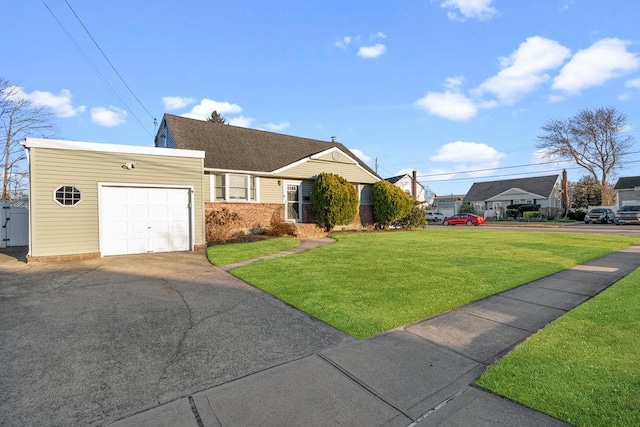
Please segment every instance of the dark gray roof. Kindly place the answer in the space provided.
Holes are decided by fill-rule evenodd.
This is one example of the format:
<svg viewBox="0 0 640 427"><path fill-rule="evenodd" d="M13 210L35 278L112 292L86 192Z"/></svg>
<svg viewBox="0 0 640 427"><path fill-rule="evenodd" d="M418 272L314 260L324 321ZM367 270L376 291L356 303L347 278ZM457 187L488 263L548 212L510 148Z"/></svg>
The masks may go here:
<svg viewBox="0 0 640 427"><path fill-rule="evenodd" d="M614 189L618 190L619 189L628 189L638 187L640 187L640 176L636 176L632 177L620 177L614 187Z"/></svg>
<svg viewBox="0 0 640 427"><path fill-rule="evenodd" d="M385 178L384 180L394 184L406 176L408 176L408 174L402 174L404 175L393 176L395 177Z"/></svg>
<svg viewBox="0 0 640 427"><path fill-rule="evenodd" d="M374 176L379 176L342 144L292 136L265 131L210 122L167 114L163 116L178 149L200 150L205 152L204 168L261 172L271 172L313 155L335 147L359 162L361 166Z"/></svg>
<svg viewBox="0 0 640 427"><path fill-rule="evenodd" d="M531 193L538 194L542 196L549 197L552 191L554 186L558 179L559 175L551 175L547 176L524 178L485 182L474 183L465 197L463 202L472 202L485 201L512 188L518 188Z"/></svg>

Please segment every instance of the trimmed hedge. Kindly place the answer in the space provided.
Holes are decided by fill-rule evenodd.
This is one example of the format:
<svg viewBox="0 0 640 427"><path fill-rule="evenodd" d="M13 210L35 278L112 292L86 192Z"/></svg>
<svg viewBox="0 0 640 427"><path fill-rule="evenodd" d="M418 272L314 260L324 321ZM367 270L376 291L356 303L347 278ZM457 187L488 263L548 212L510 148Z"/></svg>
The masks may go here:
<svg viewBox="0 0 640 427"><path fill-rule="evenodd" d="M382 180L375 183L372 188L372 199L374 211L374 217L377 223L386 228L391 224L410 215L414 205L413 201L403 190L387 181Z"/></svg>
<svg viewBox="0 0 640 427"><path fill-rule="evenodd" d="M329 231L336 225L346 225L352 223L358 212L358 196L355 187L344 178L338 175L330 173L320 173L314 182L311 196L313 203L314 212L319 223Z"/></svg>

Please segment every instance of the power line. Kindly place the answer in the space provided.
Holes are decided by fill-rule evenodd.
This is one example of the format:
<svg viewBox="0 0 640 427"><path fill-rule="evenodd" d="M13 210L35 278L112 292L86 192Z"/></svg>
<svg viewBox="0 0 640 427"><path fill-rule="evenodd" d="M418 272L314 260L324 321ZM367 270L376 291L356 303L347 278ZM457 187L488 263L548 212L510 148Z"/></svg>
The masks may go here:
<svg viewBox="0 0 640 427"><path fill-rule="evenodd" d="M126 111L130 112L131 114L141 127L152 137L154 136L145 126L135 114L128 106L124 100L119 96L115 90L80 46L70 33L62 22L58 18L48 5L45 0L41 0L46 8L82 56L92 69L104 86Z"/></svg>
<svg viewBox="0 0 640 427"><path fill-rule="evenodd" d="M104 52L95 39L84 24L70 4L67 0L65 2L76 18L87 34L93 42L96 47L100 52L112 69L139 104L145 111L151 119L156 120L153 116L143 104L130 87L125 81L124 79Z"/></svg>

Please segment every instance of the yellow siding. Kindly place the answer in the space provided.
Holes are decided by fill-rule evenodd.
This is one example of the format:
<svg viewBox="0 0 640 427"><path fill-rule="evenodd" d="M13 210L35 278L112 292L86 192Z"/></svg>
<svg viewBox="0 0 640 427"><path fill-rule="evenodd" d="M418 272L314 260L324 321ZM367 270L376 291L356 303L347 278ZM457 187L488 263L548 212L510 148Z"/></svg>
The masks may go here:
<svg viewBox="0 0 640 427"><path fill-rule="evenodd" d="M260 177L260 203L283 203L283 197L282 180L273 178ZM278 181L281 181L280 185L278 185Z"/></svg>
<svg viewBox="0 0 640 427"><path fill-rule="evenodd" d="M293 179L312 179L319 174L323 172L333 173L341 176L353 183L375 183L377 179L355 164L337 161L330 161L319 159L314 159L288 169L279 174L282 176Z"/></svg>
<svg viewBox="0 0 640 427"><path fill-rule="evenodd" d="M197 158L158 156L143 154L133 154L51 149L43 148L30 148L31 184L31 256L36 257L100 252L99 251L98 183L118 183L147 184L157 186L194 186L194 245L205 244L204 235L203 159ZM73 185L81 191L82 200L74 206L61 207L54 199L54 190L63 185ZM127 162L137 162L136 169L128 170L120 167Z"/></svg>

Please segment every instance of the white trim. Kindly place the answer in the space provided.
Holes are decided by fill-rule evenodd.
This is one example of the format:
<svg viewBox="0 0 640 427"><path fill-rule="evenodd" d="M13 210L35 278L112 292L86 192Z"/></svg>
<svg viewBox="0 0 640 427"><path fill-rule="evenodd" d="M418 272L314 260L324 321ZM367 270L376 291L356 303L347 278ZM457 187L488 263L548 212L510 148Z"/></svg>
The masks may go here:
<svg viewBox="0 0 640 427"><path fill-rule="evenodd" d="M295 222L297 223L302 222L302 186L303 180L283 180L282 183L283 194L284 210L284 218L285 222ZM287 218L288 207L287 192L287 185L298 185L298 210L299 218L296 220L294 220Z"/></svg>
<svg viewBox="0 0 640 427"><path fill-rule="evenodd" d="M259 176L274 176L274 173L270 172L260 171L236 170L229 169L209 168L202 168L206 172L217 174L222 173L241 174Z"/></svg>
<svg viewBox="0 0 640 427"><path fill-rule="evenodd" d="M105 219L103 215L101 215L103 199L102 193L104 187L137 188L156 188L179 189L189 190L189 214L190 218L189 245L190 251L193 251L195 246L195 214L194 191L194 186L190 185L156 184L134 183L97 182L98 198L98 216L99 222L98 226L99 250L102 257L103 255L103 238L102 240Z"/></svg>
<svg viewBox="0 0 640 427"><path fill-rule="evenodd" d="M65 208L75 207L76 205L80 204L83 200L83 191L80 190L77 185L71 184L62 184L57 187L57 188L53 190L53 198L54 202L58 204L58 206ZM60 202L57 198L57 193L59 189L65 187L71 187L78 191L80 193L80 197L77 203L69 205L65 205L61 203Z"/></svg>
<svg viewBox="0 0 640 427"><path fill-rule="evenodd" d="M246 173L209 173L210 193L209 195L210 203L260 203L260 177L258 176ZM249 178L253 178L255 185L254 194L255 192L255 200L249 198L247 199L229 199L229 175L235 175L244 176ZM225 175L225 196L224 200L217 200L216 197L215 176ZM249 187L247 192L249 197L251 193ZM249 186L252 179L248 179Z"/></svg>
<svg viewBox="0 0 640 427"><path fill-rule="evenodd" d="M550 197L547 197L530 192L527 191L520 188L511 188L486 200L487 202L492 201L502 201L507 200L503 198L505 194L510 197L507 199L514 199L510 196L516 196L522 199L523 198L528 199L530 194L532 196L531 199L542 199L546 200ZM508 192L515 191L512 193Z"/></svg>
<svg viewBox="0 0 640 427"><path fill-rule="evenodd" d="M174 157L205 158L205 152L196 150L186 150L169 148L126 145L85 142L62 140L35 138L26 138L21 144L27 148L37 148L102 152L151 155Z"/></svg>
<svg viewBox="0 0 640 427"><path fill-rule="evenodd" d="M273 174L279 174L287 170L313 160L316 160L321 157L332 152L336 152L336 151L340 153L352 162L352 164L360 169L368 175L378 181L381 179L372 174L360 165L361 164L343 151L336 147L332 147L331 149L325 150L282 167L271 172ZM332 163L337 163L339 162L333 161L326 161Z"/></svg>

